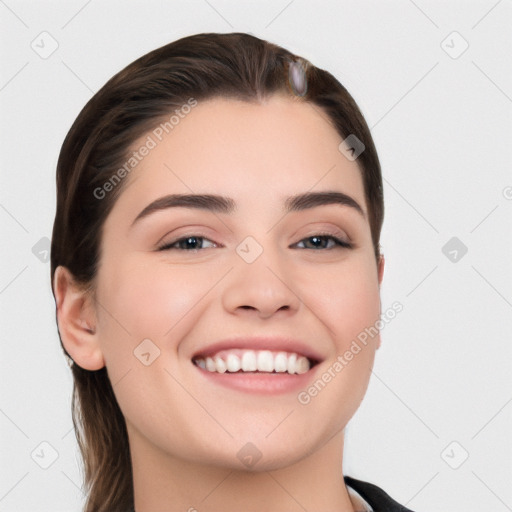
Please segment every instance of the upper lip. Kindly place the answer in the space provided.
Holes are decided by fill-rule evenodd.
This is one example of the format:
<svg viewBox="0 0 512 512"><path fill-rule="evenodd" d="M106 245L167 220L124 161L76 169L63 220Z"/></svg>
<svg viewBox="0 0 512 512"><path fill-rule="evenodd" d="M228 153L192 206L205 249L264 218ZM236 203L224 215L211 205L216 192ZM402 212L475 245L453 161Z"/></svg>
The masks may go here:
<svg viewBox="0 0 512 512"><path fill-rule="evenodd" d="M198 349L194 354L192 359L202 358L210 356L222 350L236 349L255 350L265 350L291 352L307 357L312 363L320 363L324 358L313 348L300 340L284 337L259 336L261 337L238 337L218 341Z"/></svg>

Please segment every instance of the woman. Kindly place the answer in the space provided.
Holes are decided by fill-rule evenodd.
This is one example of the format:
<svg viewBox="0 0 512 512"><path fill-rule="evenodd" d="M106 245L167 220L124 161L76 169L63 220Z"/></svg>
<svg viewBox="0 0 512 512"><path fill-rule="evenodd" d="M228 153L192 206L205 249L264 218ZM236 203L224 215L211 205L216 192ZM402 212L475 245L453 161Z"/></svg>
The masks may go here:
<svg viewBox="0 0 512 512"><path fill-rule="evenodd" d="M57 168L57 208L52 241L51 270L61 344L70 361L74 379L73 420L85 467L86 511L297 511L407 511L376 486L342 475L344 429L365 395L380 335L360 336L379 323L384 259L378 247L384 208L379 160L368 128L354 100L334 77L284 49L247 34L229 34L201 34L181 39L145 55L114 76L85 106L64 141Z"/></svg>

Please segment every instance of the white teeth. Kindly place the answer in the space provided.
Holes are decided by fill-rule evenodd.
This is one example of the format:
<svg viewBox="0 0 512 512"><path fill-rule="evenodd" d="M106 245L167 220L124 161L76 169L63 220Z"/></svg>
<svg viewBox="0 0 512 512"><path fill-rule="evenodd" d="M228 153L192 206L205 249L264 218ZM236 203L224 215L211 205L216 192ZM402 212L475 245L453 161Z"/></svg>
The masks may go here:
<svg viewBox="0 0 512 512"><path fill-rule="evenodd" d="M214 361L211 357L207 357L206 360L206 369L211 372L215 372L216 370L216 366Z"/></svg>
<svg viewBox="0 0 512 512"><path fill-rule="evenodd" d="M254 351L245 351L242 357L241 363L241 367L244 372L252 371L256 371L257 369L257 364L256 355Z"/></svg>
<svg viewBox="0 0 512 512"><path fill-rule="evenodd" d="M280 352L275 356L274 361L274 370L277 372L286 372L287 370L287 354L284 352Z"/></svg>
<svg viewBox="0 0 512 512"><path fill-rule="evenodd" d="M274 365L273 356L271 352L267 350L259 351L257 358L257 365L258 371L267 372L272 372L274 369Z"/></svg>
<svg viewBox="0 0 512 512"><path fill-rule="evenodd" d="M274 372L278 373L301 374L306 373L310 368L310 363L308 359L295 353L290 353L282 352L274 353L269 350L255 351L251 350L247 350L242 353L241 358L238 354L232 353L228 353L222 357L218 356L195 359L196 364L200 367L210 372L224 373L228 372L233 373L240 371L247 372L265 372L270 373Z"/></svg>
<svg viewBox="0 0 512 512"><path fill-rule="evenodd" d="M296 364L296 372L297 374L301 374L306 373L309 369L310 365L308 359L304 357L299 357Z"/></svg>
<svg viewBox="0 0 512 512"><path fill-rule="evenodd" d="M288 357L287 366L287 371L292 374L295 373L296 367L297 354L292 354Z"/></svg>
<svg viewBox="0 0 512 512"><path fill-rule="evenodd" d="M216 367L216 371L220 373L225 373L227 369L226 364L223 359L219 358L221 357L217 357L214 359Z"/></svg>
<svg viewBox="0 0 512 512"><path fill-rule="evenodd" d="M227 371L230 372L236 372L240 370L241 368L241 362L239 357L233 354L228 354L227 358L226 359L226 363Z"/></svg>

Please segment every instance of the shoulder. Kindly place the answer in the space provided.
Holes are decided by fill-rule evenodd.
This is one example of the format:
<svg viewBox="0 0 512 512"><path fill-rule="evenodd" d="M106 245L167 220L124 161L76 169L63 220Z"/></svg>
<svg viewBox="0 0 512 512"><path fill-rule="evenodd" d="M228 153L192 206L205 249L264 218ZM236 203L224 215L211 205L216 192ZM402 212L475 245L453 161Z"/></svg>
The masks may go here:
<svg viewBox="0 0 512 512"><path fill-rule="evenodd" d="M353 489L373 508L375 512L414 512L393 500L386 492L374 484L355 479L344 475L345 484Z"/></svg>

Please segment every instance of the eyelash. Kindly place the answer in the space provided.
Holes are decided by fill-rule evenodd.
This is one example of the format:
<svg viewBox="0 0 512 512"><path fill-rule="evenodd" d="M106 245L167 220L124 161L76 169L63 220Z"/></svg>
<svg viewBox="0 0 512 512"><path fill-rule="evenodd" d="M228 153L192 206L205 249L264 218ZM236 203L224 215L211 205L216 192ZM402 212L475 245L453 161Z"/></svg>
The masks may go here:
<svg viewBox="0 0 512 512"><path fill-rule="evenodd" d="M298 242L299 243L316 238L327 239L334 241L335 247L315 249L316 248L309 248L309 250L331 250L335 248L346 249L350 249L353 247L351 243L347 242L336 237L330 234L319 234L321 233L309 236L303 239ZM203 240L207 240L211 242L208 238L201 236L193 235L189 235L191 236L186 236L165 244L157 248L158 251L171 250L181 250L189 252L192 251L205 250L203 249L180 249L177 247L172 247L181 242L186 241L190 239Z"/></svg>

